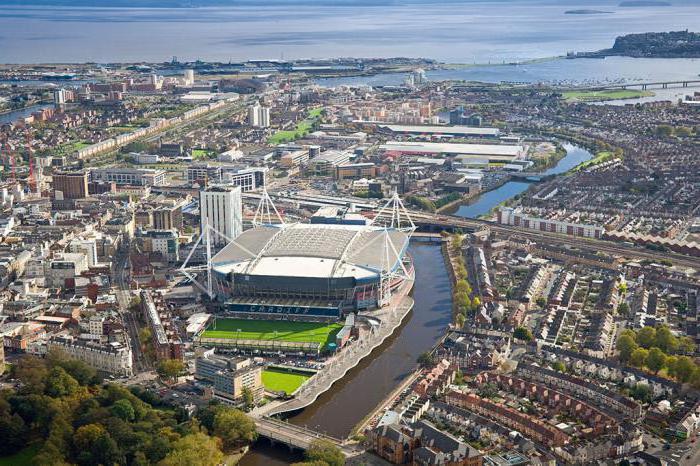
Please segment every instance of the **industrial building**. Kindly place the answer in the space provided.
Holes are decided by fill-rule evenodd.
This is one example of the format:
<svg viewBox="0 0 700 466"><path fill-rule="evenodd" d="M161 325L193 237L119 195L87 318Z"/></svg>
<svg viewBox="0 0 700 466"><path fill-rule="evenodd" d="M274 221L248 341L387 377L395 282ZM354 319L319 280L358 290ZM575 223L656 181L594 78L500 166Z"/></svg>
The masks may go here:
<svg viewBox="0 0 700 466"><path fill-rule="evenodd" d="M500 163L509 163L516 159L524 156L526 152L526 148L520 145L498 144L471 144L451 143L390 141L380 146L380 148L386 155L393 156L412 155L433 156L453 156L461 160L485 159L489 162Z"/></svg>
<svg viewBox="0 0 700 466"><path fill-rule="evenodd" d="M500 134L499 128L459 126L441 126L419 125L379 125L380 130L387 131L396 134L448 137L490 138L497 138Z"/></svg>

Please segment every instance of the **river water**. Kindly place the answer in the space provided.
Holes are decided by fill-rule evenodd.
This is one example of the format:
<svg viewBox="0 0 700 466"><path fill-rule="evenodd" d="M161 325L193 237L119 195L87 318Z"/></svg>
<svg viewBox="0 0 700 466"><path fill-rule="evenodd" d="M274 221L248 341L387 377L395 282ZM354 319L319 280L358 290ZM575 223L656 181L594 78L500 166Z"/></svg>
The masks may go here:
<svg viewBox="0 0 700 466"><path fill-rule="evenodd" d="M507 200L527 190L533 183L518 181L510 181L496 189L483 193L472 201L458 207L453 215L470 218L478 218L479 216L486 215L495 207ZM568 154L555 165L541 173L545 176L561 174L592 158L593 154L582 148L569 144L562 145Z"/></svg>
<svg viewBox="0 0 700 466"><path fill-rule="evenodd" d="M415 306L402 325L389 339L317 400L314 404L289 420L294 423L311 427L337 437L344 437L404 379L416 366L417 357L423 352L431 348L444 333L451 319L451 289L440 247L433 243L411 242L409 252L413 257L416 273L413 295ZM289 456L289 451L284 447L272 447L263 439L242 461L243 466L265 466L299 461L297 456Z"/></svg>
<svg viewBox="0 0 700 466"><path fill-rule="evenodd" d="M51 104L37 104L21 109L15 110L0 114L0 125L11 123L21 118L24 118L29 116L34 112L38 111L42 109L51 107Z"/></svg>

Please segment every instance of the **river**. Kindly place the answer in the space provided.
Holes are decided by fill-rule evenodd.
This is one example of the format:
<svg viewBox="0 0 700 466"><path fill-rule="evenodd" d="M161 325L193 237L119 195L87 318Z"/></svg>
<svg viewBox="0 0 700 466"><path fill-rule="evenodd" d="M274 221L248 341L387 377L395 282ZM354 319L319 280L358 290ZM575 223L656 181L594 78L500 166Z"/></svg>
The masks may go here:
<svg viewBox="0 0 700 466"><path fill-rule="evenodd" d="M533 183L518 181L510 181L495 189L484 193L473 200L458 207L453 213L455 215L470 218L477 218L483 215L487 215L493 208L517 195L522 193L530 187ZM556 165L542 172L543 176L561 174L592 158L593 154L582 148L566 143L563 146L567 153Z"/></svg>
<svg viewBox="0 0 700 466"><path fill-rule="evenodd" d="M451 319L451 289L440 247L435 244L413 241L408 249L414 260L416 278L413 293L415 304L413 311L407 316L403 325L381 346L323 395L312 405L289 420L294 423L311 427L337 437L343 437L389 394L393 388L415 368L417 356L431 348L444 333ZM246 455L240 464L244 466L282 465L299 460L297 456L290 456L285 447L270 447L269 442L262 439L250 454Z"/></svg>
<svg viewBox="0 0 700 466"><path fill-rule="evenodd" d="M16 110L14 110L4 113L0 113L0 125L11 123L21 118L24 118L29 116L34 112L38 111L42 109L52 107L52 104L38 104Z"/></svg>

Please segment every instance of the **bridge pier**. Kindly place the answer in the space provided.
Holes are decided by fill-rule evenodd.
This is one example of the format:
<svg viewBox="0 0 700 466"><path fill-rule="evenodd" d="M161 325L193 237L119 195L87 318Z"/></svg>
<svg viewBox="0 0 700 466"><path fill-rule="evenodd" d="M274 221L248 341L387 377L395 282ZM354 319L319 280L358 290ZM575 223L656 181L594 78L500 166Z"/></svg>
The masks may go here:
<svg viewBox="0 0 700 466"><path fill-rule="evenodd" d="M683 87L688 87L688 82L686 81L685 80L682 84Z"/></svg>
<svg viewBox="0 0 700 466"><path fill-rule="evenodd" d="M647 90L647 85L645 84L642 85L642 90Z"/></svg>
<svg viewBox="0 0 700 466"><path fill-rule="evenodd" d="M668 83L663 83L662 86L663 89L667 89L668 85Z"/></svg>

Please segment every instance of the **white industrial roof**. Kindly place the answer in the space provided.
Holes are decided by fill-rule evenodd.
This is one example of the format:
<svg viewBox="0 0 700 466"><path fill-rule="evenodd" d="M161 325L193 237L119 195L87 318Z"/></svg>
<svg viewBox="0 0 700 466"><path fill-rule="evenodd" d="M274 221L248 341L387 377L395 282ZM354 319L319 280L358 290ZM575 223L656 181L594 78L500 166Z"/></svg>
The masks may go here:
<svg viewBox="0 0 700 466"><path fill-rule="evenodd" d="M442 134L465 135L493 136L497 136L501 133L498 128L482 127L456 126L440 126L418 125L379 125L395 132L403 132L426 133Z"/></svg>
<svg viewBox="0 0 700 466"><path fill-rule="evenodd" d="M524 147L520 145L492 144L470 144L448 143L418 142L408 142L390 141L382 145L379 148L385 151L395 151L422 154L426 153L466 155L508 158L514 158L520 155L524 152Z"/></svg>

